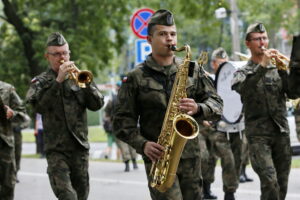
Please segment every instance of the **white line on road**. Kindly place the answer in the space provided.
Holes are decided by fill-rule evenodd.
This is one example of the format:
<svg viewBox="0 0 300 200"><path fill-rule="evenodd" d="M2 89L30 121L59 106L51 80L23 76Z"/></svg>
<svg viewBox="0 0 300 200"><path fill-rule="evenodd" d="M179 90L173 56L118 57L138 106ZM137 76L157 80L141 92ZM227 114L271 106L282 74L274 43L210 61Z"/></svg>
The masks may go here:
<svg viewBox="0 0 300 200"><path fill-rule="evenodd" d="M91 181L99 182L107 184L108 183L116 183L123 184L140 185L147 185L147 183L143 181L130 181L115 179L94 178L90 178ZM48 176L46 173L42 173L28 172L20 171L18 174L22 176L31 176L48 178ZM260 191L248 190L242 189L238 189L237 192L241 194L251 194L260 195ZM300 198L300 194L292 193L288 193L286 197L298 199ZM224 189L217 187L213 187L213 190L217 190L221 191Z"/></svg>

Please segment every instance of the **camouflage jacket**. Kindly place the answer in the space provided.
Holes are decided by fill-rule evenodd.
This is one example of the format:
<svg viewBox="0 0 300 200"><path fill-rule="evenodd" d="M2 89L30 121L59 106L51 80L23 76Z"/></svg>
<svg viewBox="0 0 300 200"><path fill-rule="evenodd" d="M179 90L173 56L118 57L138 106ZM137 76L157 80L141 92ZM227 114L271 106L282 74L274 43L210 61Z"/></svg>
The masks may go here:
<svg viewBox="0 0 300 200"><path fill-rule="evenodd" d="M55 80L57 75L50 67L49 69L33 79L32 81L26 97L26 102L31 104L37 113L41 113L44 131L45 150L59 150L63 151L68 150L74 150L78 144L86 149L89 149L88 137L87 116L86 109L95 111L101 108L104 104L103 97L94 83L92 83L85 88L79 88L72 80L66 79L63 83L59 83Z"/></svg>
<svg viewBox="0 0 300 200"><path fill-rule="evenodd" d="M287 98L296 98L293 92L289 90L288 81L288 75L287 71L277 70L275 66L271 65L265 68L257 64L250 60L246 65L235 72L232 82L232 89L236 90L240 94L243 105L243 109L245 114L245 119L246 135L269 135L273 134L269 127L274 127L275 123L281 133L289 134L289 128L286 116L287 115L286 102Z"/></svg>
<svg viewBox="0 0 300 200"><path fill-rule="evenodd" d="M23 117L26 113L26 111L22 101L16 92L14 87L11 85L7 83L0 81L0 97L2 100L4 105L6 105L10 107L14 112L14 113L13 117L9 120L7 120L7 127L5 133L4 132L4 126L3 128L1 124L0 131L0 139L4 141L9 146L13 147L13 139L12 128L11 130L12 123L21 123L24 119Z"/></svg>
<svg viewBox="0 0 300 200"><path fill-rule="evenodd" d="M143 146L146 141L157 141L163 122L175 76L179 65L181 61L175 57L173 65L164 67L157 64L150 54L145 62L137 66L123 81L123 83L119 91L118 96L113 123L114 131L119 138L135 148L137 152L145 156L143 152ZM188 77L187 90L187 96L194 99L202 109L202 113L193 117L199 121L206 119L219 119L222 112L222 100L217 94L211 81L206 76L203 70L196 66L194 69L193 77ZM181 158L189 158L199 156L199 138L188 140ZM140 126L140 133L137 127L138 121ZM144 69L147 65L148 70ZM149 69L152 71L150 74Z"/></svg>

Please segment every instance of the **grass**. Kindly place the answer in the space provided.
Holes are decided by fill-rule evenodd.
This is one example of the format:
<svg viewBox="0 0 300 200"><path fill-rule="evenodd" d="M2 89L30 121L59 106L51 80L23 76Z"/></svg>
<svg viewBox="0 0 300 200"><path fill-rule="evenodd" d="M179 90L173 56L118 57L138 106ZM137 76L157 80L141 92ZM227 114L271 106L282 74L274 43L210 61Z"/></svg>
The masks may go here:
<svg viewBox="0 0 300 200"><path fill-rule="evenodd" d="M89 133L88 137L90 142L105 142L107 141L107 137L105 132L102 127L98 126L91 126L87 129L89 129ZM34 132L33 129L26 129L22 131L23 141L24 142L35 142Z"/></svg>

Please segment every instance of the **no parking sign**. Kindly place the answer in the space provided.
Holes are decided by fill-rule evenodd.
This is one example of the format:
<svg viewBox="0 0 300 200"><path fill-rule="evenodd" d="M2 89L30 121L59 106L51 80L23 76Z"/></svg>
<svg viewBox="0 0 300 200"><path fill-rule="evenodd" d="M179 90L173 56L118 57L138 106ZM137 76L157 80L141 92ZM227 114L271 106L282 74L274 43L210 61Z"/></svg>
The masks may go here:
<svg viewBox="0 0 300 200"><path fill-rule="evenodd" d="M147 37L147 29L148 23L150 19L154 12L154 11L148 8L144 8L139 10L134 13L131 19L131 23L130 23L132 30L136 36L142 39L146 39Z"/></svg>

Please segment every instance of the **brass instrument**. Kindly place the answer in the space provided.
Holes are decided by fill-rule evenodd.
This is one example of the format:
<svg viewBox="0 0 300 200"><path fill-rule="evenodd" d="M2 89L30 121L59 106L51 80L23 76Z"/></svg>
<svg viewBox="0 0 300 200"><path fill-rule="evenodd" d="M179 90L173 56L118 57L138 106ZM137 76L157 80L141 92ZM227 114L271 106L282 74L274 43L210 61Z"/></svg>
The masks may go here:
<svg viewBox="0 0 300 200"><path fill-rule="evenodd" d="M164 147L164 154L160 159L153 163L151 168L150 175L151 179L150 186L156 188L159 192L164 192L173 185L175 179L178 166L181 155L184 147L188 139L192 139L196 137L199 133L199 127L197 122L190 116L184 113L180 110L178 106L180 99L187 97L186 90L186 84L188 76L189 67L191 59L191 55L190 46L186 45L178 49L172 45L170 49L174 51L186 51L186 56L182 64L178 67L178 71L176 75L172 89L171 95L169 101L163 124L157 143Z"/></svg>
<svg viewBox="0 0 300 200"><path fill-rule="evenodd" d="M278 51L277 52L272 54L271 63L276 66L278 70L287 70L289 69L289 65L290 59L288 58L284 55ZM264 50L268 50L263 46L262 49Z"/></svg>
<svg viewBox="0 0 300 200"><path fill-rule="evenodd" d="M76 84L81 88L86 88L86 84L89 84L93 79L93 75L90 71L86 70L80 70L74 65L76 64L72 64L68 67L75 69L70 72L69 73L69 78L75 81ZM61 63L64 63L64 60L61 60Z"/></svg>

